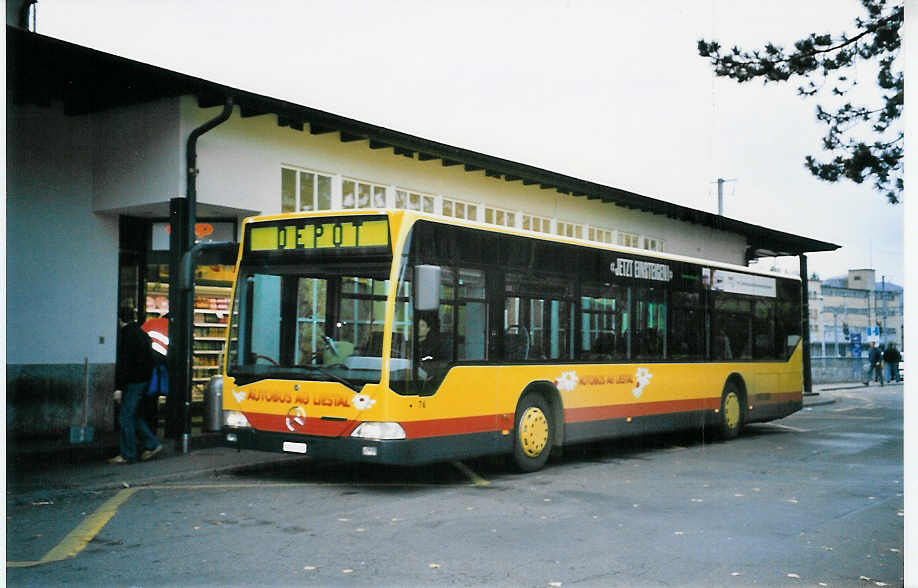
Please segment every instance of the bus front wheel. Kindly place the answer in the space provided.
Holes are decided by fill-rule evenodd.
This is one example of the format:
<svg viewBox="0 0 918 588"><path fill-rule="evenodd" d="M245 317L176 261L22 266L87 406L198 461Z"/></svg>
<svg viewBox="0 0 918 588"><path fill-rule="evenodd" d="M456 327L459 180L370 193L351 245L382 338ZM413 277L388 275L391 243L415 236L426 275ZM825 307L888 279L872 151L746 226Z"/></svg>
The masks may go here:
<svg viewBox="0 0 918 588"><path fill-rule="evenodd" d="M739 435L743 422L743 406L742 399L738 386L733 382L728 382L725 386L722 395L720 409L720 434L722 439L734 439Z"/></svg>
<svg viewBox="0 0 918 588"><path fill-rule="evenodd" d="M531 393L523 397L517 408L515 418L514 449L514 463L521 472L532 472L541 469L548 460L553 441L553 426L550 408L548 403L541 394Z"/></svg>

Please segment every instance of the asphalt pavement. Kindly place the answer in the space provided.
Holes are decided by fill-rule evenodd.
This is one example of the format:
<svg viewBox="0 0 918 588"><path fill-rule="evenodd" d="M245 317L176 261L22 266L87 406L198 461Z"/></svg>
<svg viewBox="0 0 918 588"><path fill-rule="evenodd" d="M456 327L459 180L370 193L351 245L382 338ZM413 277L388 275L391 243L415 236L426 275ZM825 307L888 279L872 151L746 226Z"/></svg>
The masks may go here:
<svg viewBox="0 0 918 588"><path fill-rule="evenodd" d="M118 454L118 436L114 433L104 433L90 444L74 445L65 440L9 442L7 449L7 497L22 500L37 500L48 499L56 493L83 490L93 491L159 484L210 475L222 475L309 458L257 451L239 450L218 446L216 434L205 435L198 439L186 454L171 441L164 442L164 450L155 458L149 461L130 464L111 464L106 460ZM860 382L814 386L813 393L804 396L804 408L832 403L840 400L832 392L864 387Z"/></svg>

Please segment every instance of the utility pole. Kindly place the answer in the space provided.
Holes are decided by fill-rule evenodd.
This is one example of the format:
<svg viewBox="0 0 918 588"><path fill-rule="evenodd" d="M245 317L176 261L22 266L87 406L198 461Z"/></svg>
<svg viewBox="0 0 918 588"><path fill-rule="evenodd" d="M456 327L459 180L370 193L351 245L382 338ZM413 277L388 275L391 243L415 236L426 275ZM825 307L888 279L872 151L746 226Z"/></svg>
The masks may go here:
<svg viewBox="0 0 918 588"><path fill-rule="evenodd" d="M716 183L717 183L718 201L718 215L723 216L724 205L723 196L723 186L725 182L733 182L738 180L735 178L731 179L717 178Z"/></svg>

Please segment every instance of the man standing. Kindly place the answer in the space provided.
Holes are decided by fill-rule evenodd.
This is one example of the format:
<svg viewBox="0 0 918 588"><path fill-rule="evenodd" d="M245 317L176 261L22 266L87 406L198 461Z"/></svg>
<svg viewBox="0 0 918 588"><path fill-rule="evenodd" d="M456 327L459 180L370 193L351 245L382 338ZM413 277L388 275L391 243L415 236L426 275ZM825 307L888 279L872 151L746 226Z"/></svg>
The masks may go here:
<svg viewBox="0 0 918 588"><path fill-rule="evenodd" d="M888 367L889 374L888 381L893 382L900 382L899 369L899 363L901 360L901 355L894 343L889 343L883 353L883 360Z"/></svg>
<svg viewBox="0 0 918 588"><path fill-rule="evenodd" d="M863 384L868 386L871 376L883 386L884 384L882 368L883 353L874 345L876 344L871 341L868 348L868 362L869 366L868 373L868 380Z"/></svg>
<svg viewBox="0 0 918 588"><path fill-rule="evenodd" d="M156 456L162 449L162 445L150 430L139 411L140 403L149 385L153 367L152 347L150 338L134 320L134 311L130 308L123 308L119 313L119 323L120 329L116 361L116 396L121 390L122 402L120 421L120 454L108 461L116 464L133 463L137 461L137 435L139 434L144 450L140 456L140 460L147 460Z"/></svg>

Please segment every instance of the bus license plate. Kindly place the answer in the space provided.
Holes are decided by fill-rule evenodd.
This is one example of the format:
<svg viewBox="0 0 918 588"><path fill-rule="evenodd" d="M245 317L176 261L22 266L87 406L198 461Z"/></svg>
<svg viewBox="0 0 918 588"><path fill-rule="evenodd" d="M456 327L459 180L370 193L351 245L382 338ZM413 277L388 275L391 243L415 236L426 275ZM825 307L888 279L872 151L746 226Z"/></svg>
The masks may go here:
<svg viewBox="0 0 918 588"><path fill-rule="evenodd" d="M303 454L307 453L307 444L299 442L283 442L282 448L284 452L290 452Z"/></svg>

